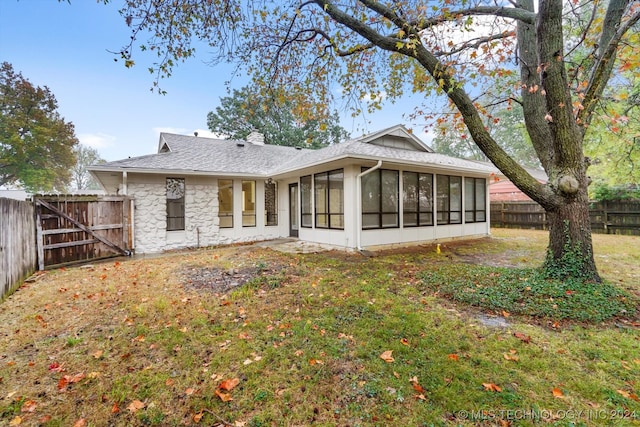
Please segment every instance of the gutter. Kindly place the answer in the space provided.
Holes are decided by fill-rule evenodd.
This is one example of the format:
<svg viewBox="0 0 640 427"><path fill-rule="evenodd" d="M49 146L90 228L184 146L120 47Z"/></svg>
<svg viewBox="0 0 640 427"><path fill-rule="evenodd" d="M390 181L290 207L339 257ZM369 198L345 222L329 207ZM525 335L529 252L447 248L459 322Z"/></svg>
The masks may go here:
<svg viewBox="0 0 640 427"><path fill-rule="evenodd" d="M364 176L378 169L382 166L382 160L378 160L376 165L364 171L357 175L356 190L356 204L357 208L356 229L356 236L357 250L362 251L361 243L362 223L362 218L361 179Z"/></svg>

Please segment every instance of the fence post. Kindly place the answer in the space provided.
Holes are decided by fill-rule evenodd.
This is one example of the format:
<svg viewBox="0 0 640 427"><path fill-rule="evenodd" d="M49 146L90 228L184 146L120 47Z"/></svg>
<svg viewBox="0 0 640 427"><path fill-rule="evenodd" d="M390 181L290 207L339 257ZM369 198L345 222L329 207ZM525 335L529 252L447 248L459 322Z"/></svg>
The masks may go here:
<svg viewBox="0 0 640 427"><path fill-rule="evenodd" d="M34 198L33 202L35 214L36 239L38 270L43 271L45 267L44 262L44 245L42 227L41 211L42 207L37 201L38 200Z"/></svg>

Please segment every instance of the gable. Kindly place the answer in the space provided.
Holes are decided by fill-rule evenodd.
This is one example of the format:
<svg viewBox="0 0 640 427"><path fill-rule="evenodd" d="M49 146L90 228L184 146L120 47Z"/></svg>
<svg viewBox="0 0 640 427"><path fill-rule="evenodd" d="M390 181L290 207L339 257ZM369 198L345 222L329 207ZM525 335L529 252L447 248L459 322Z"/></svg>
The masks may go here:
<svg viewBox="0 0 640 427"><path fill-rule="evenodd" d="M415 151L430 152L430 153L435 152L405 127L402 125L396 125L389 128L384 129L380 131L369 134L357 139L358 141L374 145L391 148Z"/></svg>

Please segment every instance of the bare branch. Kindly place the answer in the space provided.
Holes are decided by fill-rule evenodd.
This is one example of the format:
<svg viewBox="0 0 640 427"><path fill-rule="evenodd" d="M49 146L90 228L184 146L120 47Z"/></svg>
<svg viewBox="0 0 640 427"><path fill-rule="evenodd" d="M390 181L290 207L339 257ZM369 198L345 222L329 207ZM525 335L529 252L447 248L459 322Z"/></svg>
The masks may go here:
<svg viewBox="0 0 640 427"><path fill-rule="evenodd" d="M436 53L436 56L448 56L456 54L469 49L473 50L477 49L484 44L497 40L513 37L516 34L512 31L504 31L504 32L484 37L479 37L465 42L457 48L450 51L444 52L440 52Z"/></svg>

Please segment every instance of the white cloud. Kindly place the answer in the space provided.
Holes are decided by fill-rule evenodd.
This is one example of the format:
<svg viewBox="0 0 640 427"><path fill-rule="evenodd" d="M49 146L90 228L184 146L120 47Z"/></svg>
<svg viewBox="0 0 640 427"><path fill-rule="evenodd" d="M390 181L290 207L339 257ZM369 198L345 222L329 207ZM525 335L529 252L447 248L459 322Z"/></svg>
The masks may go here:
<svg viewBox="0 0 640 427"><path fill-rule="evenodd" d="M115 146L116 137L114 136L102 133L98 133L96 134L80 134L77 136L80 143L86 146L93 148L97 150L104 149Z"/></svg>

